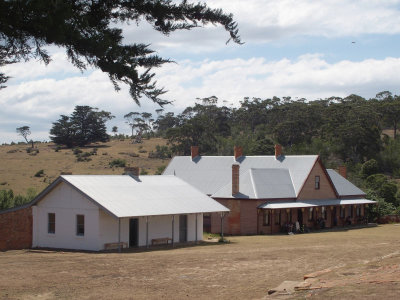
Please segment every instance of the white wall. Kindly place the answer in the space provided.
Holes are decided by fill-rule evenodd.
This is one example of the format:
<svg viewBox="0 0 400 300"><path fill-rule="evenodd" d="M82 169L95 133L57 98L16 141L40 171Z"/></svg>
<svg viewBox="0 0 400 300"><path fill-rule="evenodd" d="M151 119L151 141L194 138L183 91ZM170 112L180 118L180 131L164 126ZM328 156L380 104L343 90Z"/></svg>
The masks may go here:
<svg viewBox="0 0 400 300"><path fill-rule="evenodd" d="M118 242L118 219L105 212L68 184L62 182L33 207L33 247L43 247L98 251L104 249L104 244ZM172 215L165 216L149 216L148 244L151 245L151 239L166 237L172 238ZM187 241L196 241L196 214L189 214L187 224L188 230ZM139 217L139 246L146 246L146 217ZM121 218L121 242L125 242L129 245L129 218ZM76 236L76 215L81 214L85 216L85 236ZM197 239L202 241L203 218L203 214L197 214ZM48 213L55 213L55 234L48 233ZM174 230L174 242L179 243L179 215L175 215Z"/></svg>
<svg viewBox="0 0 400 300"><path fill-rule="evenodd" d="M87 250L100 250L99 245L99 210L98 206L94 204L73 188L67 184L62 182L57 186L39 202L33 210L33 247L44 247ZM79 214L85 216L85 232L84 236L76 236L76 216ZM55 213L55 234L48 233L48 213Z"/></svg>

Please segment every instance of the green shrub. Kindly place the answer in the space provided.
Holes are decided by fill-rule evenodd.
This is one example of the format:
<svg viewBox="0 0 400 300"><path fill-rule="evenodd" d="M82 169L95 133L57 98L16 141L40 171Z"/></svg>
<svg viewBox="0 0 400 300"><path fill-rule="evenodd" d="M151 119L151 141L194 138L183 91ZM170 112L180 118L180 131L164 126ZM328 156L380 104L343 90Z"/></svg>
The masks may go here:
<svg viewBox="0 0 400 300"><path fill-rule="evenodd" d="M37 171L34 176L37 177L42 177L40 176L44 175L44 170L42 169L38 171Z"/></svg>
<svg viewBox="0 0 400 300"><path fill-rule="evenodd" d="M148 173L145 169L141 169L140 174L141 175L148 175Z"/></svg>
<svg viewBox="0 0 400 300"><path fill-rule="evenodd" d="M366 178L371 175L375 174L379 172L379 167L378 162L374 159L372 159L367 161L362 165L360 174L362 178Z"/></svg>
<svg viewBox="0 0 400 300"><path fill-rule="evenodd" d="M85 153L81 153L80 155L77 155L77 161L80 162L87 162L93 160L89 157L92 155L88 152L83 152Z"/></svg>
<svg viewBox="0 0 400 300"><path fill-rule="evenodd" d="M78 148L74 148L73 150L73 154L76 155L77 155L83 152L82 150Z"/></svg>
<svg viewBox="0 0 400 300"><path fill-rule="evenodd" d="M159 167L158 166L156 173L155 171L155 175L161 175L165 169L166 167L166 165L164 165Z"/></svg>
<svg viewBox="0 0 400 300"><path fill-rule="evenodd" d="M150 158L157 158L164 159L169 158L172 156L171 151L168 147L169 146L162 146L158 145L156 146L156 150L155 152L151 151L148 156Z"/></svg>
<svg viewBox="0 0 400 300"><path fill-rule="evenodd" d="M39 153L39 149L35 148L33 148L29 147L31 148L26 148L26 152L31 155L37 155L35 154Z"/></svg>
<svg viewBox="0 0 400 300"><path fill-rule="evenodd" d="M126 161L123 159L118 159L120 158L116 159L113 160L109 163L110 167L125 167L126 165Z"/></svg>

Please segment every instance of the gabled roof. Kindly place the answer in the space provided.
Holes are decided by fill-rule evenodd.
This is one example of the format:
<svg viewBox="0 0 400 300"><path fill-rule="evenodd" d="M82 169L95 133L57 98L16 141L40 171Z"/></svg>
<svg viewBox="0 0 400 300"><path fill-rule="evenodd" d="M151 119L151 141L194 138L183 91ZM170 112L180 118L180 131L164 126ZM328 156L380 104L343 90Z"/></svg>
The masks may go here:
<svg viewBox="0 0 400 300"><path fill-rule="evenodd" d="M353 184L350 181L343 177L335 171L331 169L327 169L328 174L332 181L334 185L339 196L365 196L365 192L364 192Z"/></svg>
<svg viewBox="0 0 400 300"><path fill-rule="evenodd" d="M291 177L288 169L275 169L267 168L263 169L251 168L242 174L239 181L239 194L232 196L232 186L231 181L211 196L214 198L238 198L261 199L271 199L296 198L296 195Z"/></svg>
<svg viewBox="0 0 400 300"><path fill-rule="evenodd" d="M318 155L293 155L289 156L281 156L277 158L274 156L242 156L237 160L232 156L199 156L193 159L189 156L175 156L165 170L163 175L175 175L197 188L204 193L210 195L215 198L242 198L257 199L297 198L312 169L318 160ZM365 196L364 192L334 170L327 169L326 173L331 182L338 197L353 196ZM232 164L238 164L240 167L239 194L232 197Z"/></svg>
<svg viewBox="0 0 400 300"><path fill-rule="evenodd" d="M219 212L227 212L230 210L225 207L182 180L174 176L145 176L135 177L127 175L62 175L51 185L36 197L32 204L36 203L45 197L59 183L64 182L76 189L94 203L117 218L127 217L131 217L198 213Z"/></svg>
<svg viewBox="0 0 400 300"><path fill-rule="evenodd" d="M318 155L299 155L283 156L277 158L274 156L243 156L235 160L234 156L198 156L192 160L190 156L175 156L162 174L167 175L175 175L197 188L205 194L212 195L231 182L232 172L232 164L240 164L240 179L250 169L254 168L265 169L284 169L288 171L292 180L292 184L296 197L297 197L310 172L318 158Z"/></svg>

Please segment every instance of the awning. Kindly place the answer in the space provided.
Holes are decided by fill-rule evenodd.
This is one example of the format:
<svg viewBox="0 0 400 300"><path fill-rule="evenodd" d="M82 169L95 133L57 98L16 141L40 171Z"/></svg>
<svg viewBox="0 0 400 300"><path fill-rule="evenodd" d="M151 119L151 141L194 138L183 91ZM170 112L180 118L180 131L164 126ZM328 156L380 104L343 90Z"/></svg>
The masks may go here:
<svg viewBox="0 0 400 300"><path fill-rule="evenodd" d="M316 207L320 206L345 205L373 204L377 202L362 198L355 198L353 199L323 199L307 200L287 202L267 202L262 204L257 208L264 209L276 209L297 208Z"/></svg>

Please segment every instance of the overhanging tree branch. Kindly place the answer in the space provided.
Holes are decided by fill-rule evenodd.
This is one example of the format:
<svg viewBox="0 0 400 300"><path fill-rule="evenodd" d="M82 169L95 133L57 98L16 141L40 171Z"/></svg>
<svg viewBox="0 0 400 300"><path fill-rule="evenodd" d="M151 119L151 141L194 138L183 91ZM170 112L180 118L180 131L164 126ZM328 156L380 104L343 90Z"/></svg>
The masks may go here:
<svg viewBox="0 0 400 300"><path fill-rule="evenodd" d="M229 39L236 43L241 43L238 33L237 24L233 19L232 14L226 14L220 9L212 9L201 3L193 4L186 1L176 4L169 0L94 0L90 1L78 0L32 0L28 1L14 0L0 0L0 44L5 64L35 58L48 64L51 59L47 52L43 48L47 45L55 45L65 48L68 57L72 64L81 70L85 69L89 66L99 69L107 73L116 90L120 90L119 83L128 84L132 99L138 104L143 96L147 97L162 106L171 102L161 98L166 90L157 87L152 69L170 61L155 55L153 50L149 49L149 45L137 43L129 45L122 44L122 29L111 26L123 22L134 22L138 25L141 20L147 21L155 30L167 35L176 30L187 30L209 24L221 24L230 35ZM0 74L0 86L7 80L7 76Z"/></svg>

